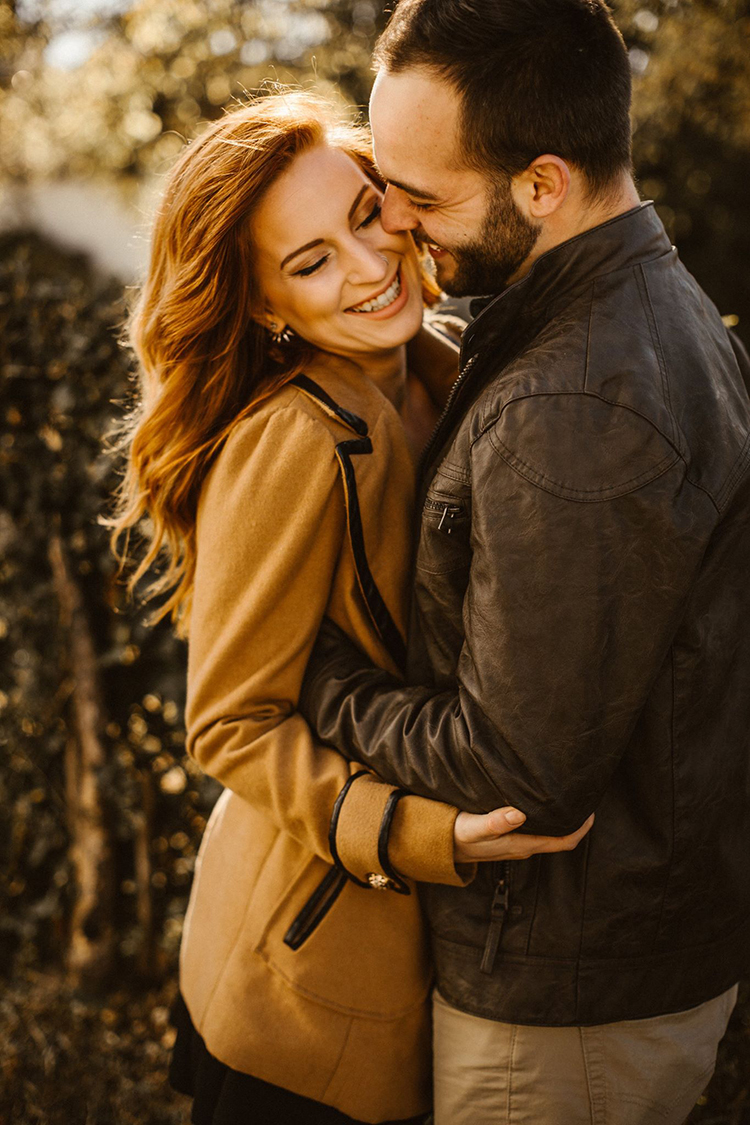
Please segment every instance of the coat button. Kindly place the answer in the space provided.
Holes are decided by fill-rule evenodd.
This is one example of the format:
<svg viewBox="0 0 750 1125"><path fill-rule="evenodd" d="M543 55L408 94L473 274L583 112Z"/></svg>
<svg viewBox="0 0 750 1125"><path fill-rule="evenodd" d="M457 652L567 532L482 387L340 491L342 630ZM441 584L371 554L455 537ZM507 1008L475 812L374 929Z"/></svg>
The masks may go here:
<svg viewBox="0 0 750 1125"><path fill-rule="evenodd" d="M387 890L390 885L390 881L388 877L377 873L371 873L367 875L367 880L373 889L382 890Z"/></svg>

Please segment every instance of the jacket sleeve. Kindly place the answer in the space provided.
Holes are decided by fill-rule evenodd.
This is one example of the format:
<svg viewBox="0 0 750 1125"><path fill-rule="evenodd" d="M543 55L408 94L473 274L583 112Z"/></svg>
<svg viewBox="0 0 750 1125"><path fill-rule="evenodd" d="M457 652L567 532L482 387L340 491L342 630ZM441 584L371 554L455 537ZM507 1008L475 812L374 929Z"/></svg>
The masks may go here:
<svg viewBox="0 0 750 1125"><path fill-rule="evenodd" d="M513 405L475 440L472 453L471 565L463 607L464 641L451 690L402 685L373 667L327 622L316 645L299 704L322 738L377 770L380 776L427 796L438 796L475 812L513 804L528 815L523 831L557 835L575 830L597 807L643 709L651 685L668 652L702 549L692 506L711 502L686 481L684 464L670 445L645 419L623 408L571 395L527 399Z"/></svg>
<svg viewBox="0 0 750 1125"><path fill-rule="evenodd" d="M241 422L213 465L201 494L197 525L197 564L189 633L187 723L187 751L206 772L264 812L276 825L331 863L328 835L333 805L350 774L359 768L316 740L295 707L304 669L325 609L345 534L343 490L329 432L303 411L288 407ZM390 860L395 868L408 877L459 884L465 881L453 863L453 828L457 809L411 795L399 803L391 837ZM337 844L343 863L361 879L371 872L383 873L377 857L377 840L383 808L392 787L365 776L352 784L342 809Z"/></svg>

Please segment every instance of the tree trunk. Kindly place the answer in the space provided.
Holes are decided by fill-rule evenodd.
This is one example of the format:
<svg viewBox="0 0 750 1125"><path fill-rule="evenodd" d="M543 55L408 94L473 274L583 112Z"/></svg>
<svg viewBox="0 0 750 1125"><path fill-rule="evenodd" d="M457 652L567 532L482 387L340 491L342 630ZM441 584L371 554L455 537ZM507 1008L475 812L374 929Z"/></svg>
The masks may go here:
<svg viewBox="0 0 750 1125"><path fill-rule="evenodd" d="M148 770L141 770L139 774L141 793L141 810L137 813L134 846L134 860L136 891L136 912L140 930L140 946L137 959L137 970L144 979L152 979L156 976L154 917L151 878L152 873L151 852L151 844L153 825L154 797L152 776Z"/></svg>
<svg viewBox="0 0 750 1125"><path fill-rule="evenodd" d="M76 895L71 917L66 966L76 984L86 988L95 988L103 982L112 966L115 947L115 932L112 920L114 898L112 854L99 777L106 758L101 738L103 711L95 648L87 620L81 591L72 574L65 547L59 532L54 531L49 542L49 558L63 626L68 631L70 670L75 682L72 703L75 736L68 741L65 758L70 840L69 852L74 875Z"/></svg>

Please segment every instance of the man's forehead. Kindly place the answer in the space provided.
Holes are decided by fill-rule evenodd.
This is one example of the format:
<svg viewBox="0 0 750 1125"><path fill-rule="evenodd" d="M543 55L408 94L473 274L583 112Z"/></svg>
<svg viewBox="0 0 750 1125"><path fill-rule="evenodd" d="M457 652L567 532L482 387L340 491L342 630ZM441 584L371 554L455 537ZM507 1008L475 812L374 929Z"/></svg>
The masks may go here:
<svg viewBox="0 0 750 1125"><path fill-rule="evenodd" d="M440 173L459 169L458 150L458 126L459 104L458 95L448 82L419 67L395 74L381 69L377 77L370 100L370 118L376 159L381 170L390 180L408 188L429 190L430 185Z"/></svg>

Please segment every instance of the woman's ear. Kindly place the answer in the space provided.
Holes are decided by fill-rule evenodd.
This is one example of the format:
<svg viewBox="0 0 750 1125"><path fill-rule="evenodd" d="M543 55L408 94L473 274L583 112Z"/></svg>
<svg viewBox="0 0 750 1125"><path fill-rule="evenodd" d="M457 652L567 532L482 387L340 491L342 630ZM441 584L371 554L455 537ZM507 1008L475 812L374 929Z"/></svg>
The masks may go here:
<svg viewBox="0 0 750 1125"><path fill-rule="evenodd" d="M286 322L269 308L265 308L261 313L253 314L253 319L275 336L280 335L286 329Z"/></svg>

